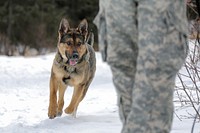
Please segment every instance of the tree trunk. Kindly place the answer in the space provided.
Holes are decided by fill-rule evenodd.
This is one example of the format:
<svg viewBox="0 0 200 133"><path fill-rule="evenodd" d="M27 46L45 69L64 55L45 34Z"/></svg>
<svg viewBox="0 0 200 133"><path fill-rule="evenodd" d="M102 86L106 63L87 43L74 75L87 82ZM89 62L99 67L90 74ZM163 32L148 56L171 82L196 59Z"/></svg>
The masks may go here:
<svg viewBox="0 0 200 133"><path fill-rule="evenodd" d="M9 14L8 19L8 24L7 33L9 40L11 40L11 36L12 26L12 18L13 14L12 9L12 0L9 0L8 3L8 10Z"/></svg>

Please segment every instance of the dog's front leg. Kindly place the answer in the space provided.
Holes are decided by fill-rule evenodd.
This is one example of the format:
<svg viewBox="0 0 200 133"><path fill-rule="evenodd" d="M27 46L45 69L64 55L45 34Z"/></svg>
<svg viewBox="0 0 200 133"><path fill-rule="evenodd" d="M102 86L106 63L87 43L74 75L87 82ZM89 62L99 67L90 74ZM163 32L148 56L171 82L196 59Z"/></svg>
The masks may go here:
<svg viewBox="0 0 200 133"><path fill-rule="evenodd" d="M79 102L79 99L82 94L82 90L81 90L80 86L75 86L74 88L73 95L71 101L69 105L65 110L65 113L70 114L72 114L73 117L75 117Z"/></svg>
<svg viewBox="0 0 200 133"><path fill-rule="evenodd" d="M64 94L67 86L63 83L61 82L59 85L59 94L58 105L58 109L57 116L61 116L63 112L62 110L64 105Z"/></svg>
<svg viewBox="0 0 200 133"><path fill-rule="evenodd" d="M55 118L57 114L57 95L58 83L54 74L52 74L50 80L50 95L49 104L48 113L48 117L51 119Z"/></svg>
<svg viewBox="0 0 200 133"><path fill-rule="evenodd" d="M81 102L85 95L87 91L88 87L85 86L85 84L83 85L75 86L74 89L73 95L71 101L69 105L65 110L65 113L70 114L72 114L73 117L76 117L76 115L79 103Z"/></svg>

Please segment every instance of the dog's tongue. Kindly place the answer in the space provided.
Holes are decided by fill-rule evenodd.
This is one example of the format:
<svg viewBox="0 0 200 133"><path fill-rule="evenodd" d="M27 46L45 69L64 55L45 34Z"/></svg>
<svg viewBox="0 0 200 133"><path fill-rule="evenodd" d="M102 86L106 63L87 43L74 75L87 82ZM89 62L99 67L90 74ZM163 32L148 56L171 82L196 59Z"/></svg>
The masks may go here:
<svg viewBox="0 0 200 133"><path fill-rule="evenodd" d="M77 64L77 59L70 59L69 62L69 64L73 66Z"/></svg>

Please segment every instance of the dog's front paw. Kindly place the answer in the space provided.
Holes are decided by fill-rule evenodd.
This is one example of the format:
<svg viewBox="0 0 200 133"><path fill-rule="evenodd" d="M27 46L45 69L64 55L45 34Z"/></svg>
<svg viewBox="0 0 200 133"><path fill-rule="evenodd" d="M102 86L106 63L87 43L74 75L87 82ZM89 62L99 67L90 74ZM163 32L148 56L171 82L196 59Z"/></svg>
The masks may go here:
<svg viewBox="0 0 200 133"><path fill-rule="evenodd" d="M74 108L70 107L68 107L65 109L65 113L68 114L72 114L74 110Z"/></svg>
<svg viewBox="0 0 200 133"><path fill-rule="evenodd" d="M48 115L49 119L53 119L57 116L57 112L56 109L52 108L49 107Z"/></svg>
<svg viewBox="0 0 200 133"><path fill-rule="evenodd" d="M75 119L76 117L76 115L77 109L71 108L72 107L67 107L65 110L66 115L67 114L71 114Z"/></svg>
<svg viewBox="0 0 200 133"><path fill-rule="evenodd" d="M49 119L53 119L57 116L53 114L48 114Z"/></svg>

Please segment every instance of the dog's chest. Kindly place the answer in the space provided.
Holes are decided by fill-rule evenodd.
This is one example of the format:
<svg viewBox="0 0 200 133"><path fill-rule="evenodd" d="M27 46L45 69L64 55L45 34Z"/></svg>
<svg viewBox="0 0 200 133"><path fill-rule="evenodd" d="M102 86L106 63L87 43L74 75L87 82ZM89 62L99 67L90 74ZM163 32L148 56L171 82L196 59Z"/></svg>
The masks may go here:
<svg viewBox="0 0 200 133"><path fill-rule="evenodd" d="M84 68L65 68L67 67L61 68L55 67L54 69L54 73L55 73L57 78L62 82L67 85L72 86L74 86L80 84L84 81L87 76L87 75L84 70Z"/></svg>
<svg viewBox="0 0 200 133"><path fill-rule="evenodd" d="M63 74L62 81L63 83L70 86L75 86L82 83L84 81L85 75L83 72L77 71L73 71L75 72L65 74L64 76Z"/></svg>

